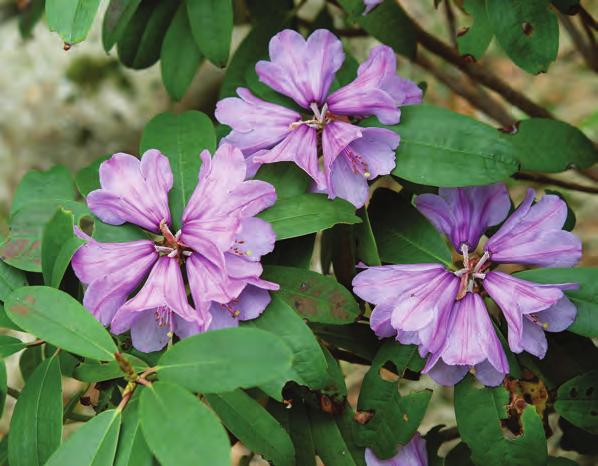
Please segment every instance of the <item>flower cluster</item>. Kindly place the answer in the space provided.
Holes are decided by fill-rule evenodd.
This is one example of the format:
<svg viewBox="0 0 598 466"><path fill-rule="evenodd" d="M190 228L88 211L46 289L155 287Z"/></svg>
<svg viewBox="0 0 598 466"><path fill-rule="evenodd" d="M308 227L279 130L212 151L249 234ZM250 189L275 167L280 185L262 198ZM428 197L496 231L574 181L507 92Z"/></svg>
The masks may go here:
<svg viewBox="0 0 598 466"><path fill-rule="evenodd" d="M424 194L416 197L415 205L438 230L446 235L462 258L459 270L451 271L439 264L390 265L370 268L358 274L353 281L354 293L375 306L369 323L379 337L395 337L399 342L418 344L421 356L429 355L424 371L441 384L451 385L461 380L472 367L481 383L492 386L500 384L509 369L505 353L486 308L483 297L488 294L502 311L508 326L508 345L516 354L525 350L542 359L548 349L544 331L558 332L567 328L575 319L576 309L562 291L578 287L573 283L539 284L521 279L496 269L501 264L517 264L531 266L574 266L581 258L581 243L575 235L562 229L567 216L567 205L556 195L546 195L534 205L535 192L530 189L522 203L506 220L511 204L506 188L502 183L488 186L439 190L439 194ZM491 227L502 224L483 246L481 255L475 254L483 234Z"/></svg>
<svg viewBox="0 0 598 466"><path fill-rule="evenodd" d="M317 190L328 193L330 198L341 197L360 207L366 202L368 193L368 180L391 172L395 165L395 150L399 144L399 136L389 129L360 127L353 124L355 120L374 115L384 124L398 124L400 117L399 106L421 102L422 92L415 84L396 75L396 60L394 52L387 46L374 47L365 63L361 64L354 81L330 93L336 73L341 68L345 57L341 41L327 30L315 30L307 40L294 30L285 30L272 37L269 46L270 61L257 62L256 71L260 80L274 90L294 100L306 113L301 113L256 97L246 88L237 88L238 97L226 98L218 102L215 115L219 122L231 127L232 131L222 141L237 146L254 166L266 163L293 161L313 179ZM319 158L320 146L323 162L321 166Z"/></svg>
<svg viewBox="0 0 598 466"><path fill-rule="evenodd" d="M90 210L105 223L119 225L129 222L146 230L153 238L127 242L111 243L99 242L77 230L77 234L87 241L75 254L72 263L76 275L87 286L83 304L105 325L110 325L112 333L118 334L130 330L133 344L138 349L146 352L160 350L175 335L182 338L210 329L234 326L241 320L253 319L261 313L270 301L268 290L278 289L278 285L261 279L262 267L259 259L274 248L275 236L270 224L254 216L275 202L276 194L271 184L256 180L246 181L245 159L238 149L226 144L220 147L212 158L207 150L202 153L198 184L183 213L181 230L173 234L170 229L171 219L168 203L168 193L174 182L168 159L157 150L148 150L140 159L124 153L115 154L99 168L101 188L88 194L87 201ZM186 274L193 305L189 304L183 270ZM146 280L132 299L127 298Z"/></svg>

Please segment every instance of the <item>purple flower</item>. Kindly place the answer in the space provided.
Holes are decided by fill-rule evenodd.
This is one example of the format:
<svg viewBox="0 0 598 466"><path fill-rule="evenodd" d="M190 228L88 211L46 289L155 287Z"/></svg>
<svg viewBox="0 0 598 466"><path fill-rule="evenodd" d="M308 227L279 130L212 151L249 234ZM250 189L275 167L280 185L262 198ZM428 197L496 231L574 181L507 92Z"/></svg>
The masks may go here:
<svg viewBox="0 0 598 466"><path fill-rule="evenodd" d="M415 84L396 75L396 60L393 50L386 46L378 46L372 50L368 59L359 67L356 80L329 94L336 73L344 61L343 45L330 31L318 30L312 33L307 40L294 30L284 30L270 40L270 61L257 62L256 71L260 80L276 91L291 98L306 111L305 115L278 105L263 101L244 88L237 89L238 96L224 99L217 103L216 119L232 128L231 134L223 138L223 142L237 145L251 162L257 164L292 161L302 168L314 181L318 190L327 192L330 198L341 197L360 207L367 201L368 180L391 172L395 165L395 151L399 143L399 136L392 131L380 128L362 128L354 125L350 120L375 115L384 124L397 124L400 118L399 106L421 102L422 92ZM324 165L319 163L320 141Z"/></svg>
<svg viewBox="0 0 598 466"><path fill-rule="evenodd" d="M479 293L483 290L493 299L502 311L507 323L509 348L515 352L527 351L542 359L548 349L544 331L558 332L564 330L575 320L576 309L562 291L577 288L576 284L538 284L513 277L495 268L503 263L530 265L572 266L581 258L581 243L575 235L562 229L567 215L567 206L558 196L546 195L532 206L535 194L531 189L517 210L504 222L511 205L506 187L501 184L485 186L438 190L440 194L424 194L416 197L416 206L438 230L445 234L462 257L460 268L453 272L438 264L394 265L369 268L356 276L353 282L355 294L375 305L370 320L371 327L379 337L394 337L402 343L418 344L421 356L430 354L424 370L440 384L451 385L461 380L472 367L479 381L487 385L499 385L508 370L506 356ZM481 256L475 254L482 236L489 227L503 223L485 244Z"/></svg>
<svg viewBox="0 0 598 466"><path fill-rule="evenodd" d="M426 449L426 442L417 431L412 438L405 446L401 447L399 451L394 457L385 460L381 460L377 458L371 449L366 448L365 453L365 458L366 466L428 466L428 457Z"/></svg>
<svg viewBox="0 0 598 466"><path fill-rule="evenodd" d="M216 152L213 159L207 151L202 152L199 182L184 211L181 230L173 235L169 228L168 192L172 186L173 178L168 159L155 150L147 151L140 160L127 154L116 154L100 166L101 189L89 193L88 206L99 218L110 224L134 223L153 233L162 233L157 239L118 243L101 243L77 230L77 234L87 241L76 253L72 262L75 273L87 287L83 304L105 325L110 325L112 332L117 334L130 330L133 344L138 349L146 352L160 350L175 335L182 338L210 329L239 325L237 321L256 318L271 300L268 291L278 289L278 285L260 279L262 269L260 258L274 248L275 236L269 223L253 216L275 202L275 192L270 184L258 180L245 181L246 172L243 153L229 145L222 145ZM194 306L189 304L182 264L186 270ZM136 296L128 297L143 283Z"/></svg>
<svg viewBox="0 0 598 466"><path fill-rule="evenodd" d="M364 13L363 11L363 15L367 15L372 9L383 2L383 0L364 0L364 3L366 7Z"/></svg>

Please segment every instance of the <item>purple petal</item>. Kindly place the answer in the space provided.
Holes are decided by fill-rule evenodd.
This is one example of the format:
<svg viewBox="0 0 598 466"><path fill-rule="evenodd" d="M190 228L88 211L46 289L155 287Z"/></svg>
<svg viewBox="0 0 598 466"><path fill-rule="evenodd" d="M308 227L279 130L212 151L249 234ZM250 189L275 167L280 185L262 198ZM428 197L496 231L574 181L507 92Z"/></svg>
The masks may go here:
<svg viewBox="0 0 598 466"><path fill-rule="evenodd" d="M201 302L213 301L221 303L227 303L236 297L241 291L245 285L241 282L235 287L235 283L231 283L224 267L216 265L198 254L192 254L186 262L187 273L188 277L190 290L196 306Z"/></svg>
<svg viewBox="0 0 598 466"><path fill-rule="evenodd" d="M482 235L489 227L494 226L502 222L508 214L511 205L507 190L504 184L499 183L491 185L477 187L455 188L441 188L438 195L432 194L423 194L416 197L415 204L418 209L436 228L450 239L458 252L463 244L467 245L470 251L475 250Z"/></svg>
<svg viewBox="0 0 598 466"><path fill-rule="evenodd" d="M503 381L508 370L508 365L504 371L496 369L489 361L485 361L475 366L475 375L479 382L486 386L492 387L496 386L501 385Z"/></svg>
<svg viewBox="0 0 598 466"><path fill-rule="evenodd" d="M517 353L523 350L521 342L523 328L522 320L524 314L534 314L549 308L558 302L564 295L558 285L542 285L513 277L501 272L494 271L486 274L483 284L484 288L501 309L507 321L509 330L508 335L509 345L512 351Z"/></svg>
<svg viewBox="0 0 598 466"><path fill-rule="evenodd" d="M362 15L364 16L368 14L374 7L383 2L383 0L364 0L364 3L366 7Z"/></svg>
<svg viewBox="0 0 598 466"><path fill-rule="evenodd" d="M233 246L231 252L252 261L259 261L263 255L273 251L276 237L271 225L267 222L259 218L252 217L244 219L241 223L241 226L238 232Z"/></svg>
<svg viewBox="0 0 598 466"><path fill-rule="evenodd" d="M336 72L341 66L344 60L344 54L342 44L331 32L321 29L316 30L308 37L307 42L298 32L287 29L275 35L270 41L269 47L270 61L259 61L256 66L256 71L261 81L273 89L291 98L305 108L309 108L311 103L323 104Z"/></svg>
<svg viewBox="0 0 598 466"><path fill-rule="evenodd" d="M398 335L397 334L397 330L392 327L390 320L394 307L390 304L379 304L374 307L370 316L370 326L376 335L380 338L384 338ZM412 333L416 335L416 331ZM403 344L404 341L400 340Z"/></svg>
<svg viewBox="0 0 598 466"><path fill-rule="evenodd" d="M328 197L332 199L339 197L348 201L357 208L363 207L368 199L369 187L366 177L360 173L356 173L348 160L346 156L340 156L334 161L330 170L330 178L328 182Z"/></svg>
<svg viewBox="0 0 598 466"><path fill-rule="evenodd" d="M536 324L532 319L525 315L522 321L522 328L521 345L522 349L532 354L541 359L545 356L548 346L544 331L541 326Z"/></svg>
<svg viewBox="0 0 598 466"><path fill-rule="evenodd" d="M159 326L153 311L149 310L150 311L140 312L131 325L131 336L133 345L138 351L147 352L159 351L167 344L170 338L169 333L171 329L167 326Z"/></svg>
<svg viewBox="0 0 598 466"><path fill-rule="evenodd" d="M390 47L382 45L374 48L365 62L360 65L356 79L352 82L331 94L327 101L330 111L335 114L357 117L366 117L375 114L382 124L398 124L400 117L399 106L409 103L421 103L422 92L415 84L396 75L396 58L394 52Z"/></svg>
<svg viewBox="0 0 598 466"><path fill-rule="evenodd" d="M441 360L443 359L436 359L434 364L430 367L426 366L422 372L427 374L437 383L444 386L453 386L463 379L469 370L469 366L454 366L448 365Z"/></svg>
<svg viewBox="0 0 598 466"><path fill-rule="evenodd" d="M170 222L170 214L168 206L168 192L172 186L173 178L168 159L156 150L149 150L143 154L141 161L132 155L121 153L114 154L111 158L102 163L99 170L101 189L93 191L87 195L87 202L90 209L103 221L110 224L118 225L128 222L136 224L148 230L158 232L160 221Z"/></svg>
<svg viewBox="0 0 598 466"><path fill-rule="evenodd" d="M257 163L272 163L284 161L294 161L301 168L321 187L325 187L326 183L323 174L320 170L318 158L317 143L317 130L305 125L301 125L293 130L287 137L271 150L259 156L254 156L253 160Z"/></svg>
<svg viewBox="0 0 598 466"><path fill-rule="evenodd" d="M238 298L224 305L216 303L212 303L210 310L212 317L212 321L209 328L211 330L238 326L239 321L251 320L257 318L263 312L270 302L271 298L268 291L250 285L245 288Z"/></svg>
<svg viewBox="0 0 598 466"><path fill-rule="evenodd" d="M405 446L401 447L396 455L390 459L382 460L378 459L372 450L367 447L365 451L365 458L366 466L428 466L428 457L426 447L426 442L417 431L412 438Z"/></svg>
<svg viewBox="0 0 598 466"><path fill-rule="evenodd" d="M575 321L577 310L574 304L564 295L557 303L550 307L533 315L536 322L539 325L546 331L553 332L560 332L565 330Z"/></svg>
<svg viewBox="0 0 598 466"><path fill-rule="evenodd" d="M532 205L535 194L530 188L525 199L518 208L492 237L487 242L485 249L490 252L492 261L506 263L515 263L540 266L561 267L566 267L575 265L581 257L581 242L574 234L561 230L567 216L567 206L557 195L545 195L536 204Z"/></svg>
<svg viewBox="0 0 598 466"><path fill-rule="evenodd" d="M290 124L301 120L301 115L294 111L284 107L264 101L256 97L247 88L238 88L237 93L240 98L232 97L221 100L216 104L215 117L221 123L232 127L232 132L222 139L221 143L228 143L240 149L246 157L262 149L270 149L287 136L290 131Z"/></svg>

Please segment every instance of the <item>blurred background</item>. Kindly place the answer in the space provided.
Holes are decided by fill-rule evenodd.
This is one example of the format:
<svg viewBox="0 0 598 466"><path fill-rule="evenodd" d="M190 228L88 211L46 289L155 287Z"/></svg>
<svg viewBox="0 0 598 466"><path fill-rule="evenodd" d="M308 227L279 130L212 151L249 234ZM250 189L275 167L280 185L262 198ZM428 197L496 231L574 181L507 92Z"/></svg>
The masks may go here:
<svg viewBox="0 0 598 466"><path fill-rule="evenodd" d="M198 109L212 115L223 71L206 62L200 68L188 92L180 102L172 103L161 83L159 64L142 71L126 70L115 57L116 49L107 55L101 45L99 16L87 40L65 51L58 35L49 31L44 20L36 25L30 39L24 40L19 33L16 14L27 0L0 0L0 232L4 231L12 194L22 175L31 168L44 169L62 163L74 172L101 156L119 151L136 154L141 130L149 118L162 111ZM595 72L587 66L562 22L559 57L546 74L532 76L517 68L493 42L481 62L515 88L555 114L559 118L578 127L594 140L598 142L598 82ZM463 113L498 126L448 87L445 83L468 86L467 79L453 68L424 53L419 65L399 56L399 72L402 76L427 85L425 101ZM471 25L471 19L460 10L458 1L454 1L448 12L444 1L434 8L435 0L401 0L402 6L425 30L451 44L454 32ZM598 266L598 196L560 189L575 210L577 217L575 232L582 238L584 245L583 265ZM450 389L435 389L433 400L421 429L423 433L436 424L455 425ZM355 404L365 367L346 365L347 382L350 387L351 403ZM344 40L361 62L375 43L372 39L352 38ZM557 176L598 188L598 173L581 174L570 171ZM324 0L309 0L301 7L301 17L311 21L324 4ZM8 358L9 385L19 388L18 354ZM554 450L549 452L577 459L581 465L598 464L593 457L578 458L577 454ZM240 24L234 28L233 47L237 45L248 31L248 26ZM435 386L424 376L420 382L406 382L405 390ZM0 435L7 430L12 400L9 396L6 410L0 426ZM598 16L598 0L583 0L584 6L594 17ZM519 201L525 187L518 183L511 188L514 198ZM515 119L524 118L522 113L506 104L506 111ZM556 432L549 445L557 445L559 426L552 425ZM244 452L239 446L236 450L237 458ZM251 464L260 464L255 458Z"/></svg>

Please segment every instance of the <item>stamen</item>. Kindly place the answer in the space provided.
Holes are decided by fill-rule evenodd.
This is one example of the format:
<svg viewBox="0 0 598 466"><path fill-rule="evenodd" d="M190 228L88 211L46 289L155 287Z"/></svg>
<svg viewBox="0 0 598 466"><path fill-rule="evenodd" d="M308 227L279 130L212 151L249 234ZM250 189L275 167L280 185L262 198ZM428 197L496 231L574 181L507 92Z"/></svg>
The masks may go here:
<svg viewBox="0 0 598 466"><path fill-rule="evenodd" d="M461 246L461 250L463 257L464 268L469 270L469 249L467 244L463 243Z"/></svg>
<svg viewBox="0 0 598 466"><path fill-rule="evenodd" d="M167 254L169 254L174 251L174 249L170 247L157 245L154 245L155 249L158 253Z"/></svg>
<svg viewBox="0 0 598 466"><path fill-rule="evenodd" d="M317 103L313 102L310 105L310 109L311 109L318 120L320 120L322 116L319 109L318 108ZM325 104L325 106L323 109L327 106Z"/></svg>
<svg viewBox="0 0 598 466"><path fill-rule="evenodd" d="M474 272L472 275L473 278L477 278L482 280L485 279L486 275L485 273Z"/></svg>
<svg viewBox="0 0 598 466"><path fill-rule="evenodd" d="M172 250L172 252L170 252L167 256L167 257L172 258L176 258L178 255L178 250L174 249L176 250Z"/></svg>
<svg viewBox="0 0 598 466"><path fill-rule="evenodd" d="M453 272L455 276L460 277L463 275L468 273L469 271L469 269L465 268L461 268L463 269L458 270L454 272Z"/></svg>
<svg viewBox="0 0 598 466"><path fill-rule="evenodd" d="M193 254L193 251L185 250L182 251L183 256L189 257L190 256Z"/></svg>
<svg viewBox="0 0 598 466"><path fill-rule="evenodd" d="M473 273L478 273L482 268L482 267L485 263L490 257L490 253L487 251L486 251L475 266L473 270Z"/></svg>
<svg viewBox="0 0 598 466"><path fill-rule="evenodd" d="M175 245L177 242L177 238L173 235L168 226L165 219L162 219L160 223L160 230L166 241L168 243Z"/></svg>

